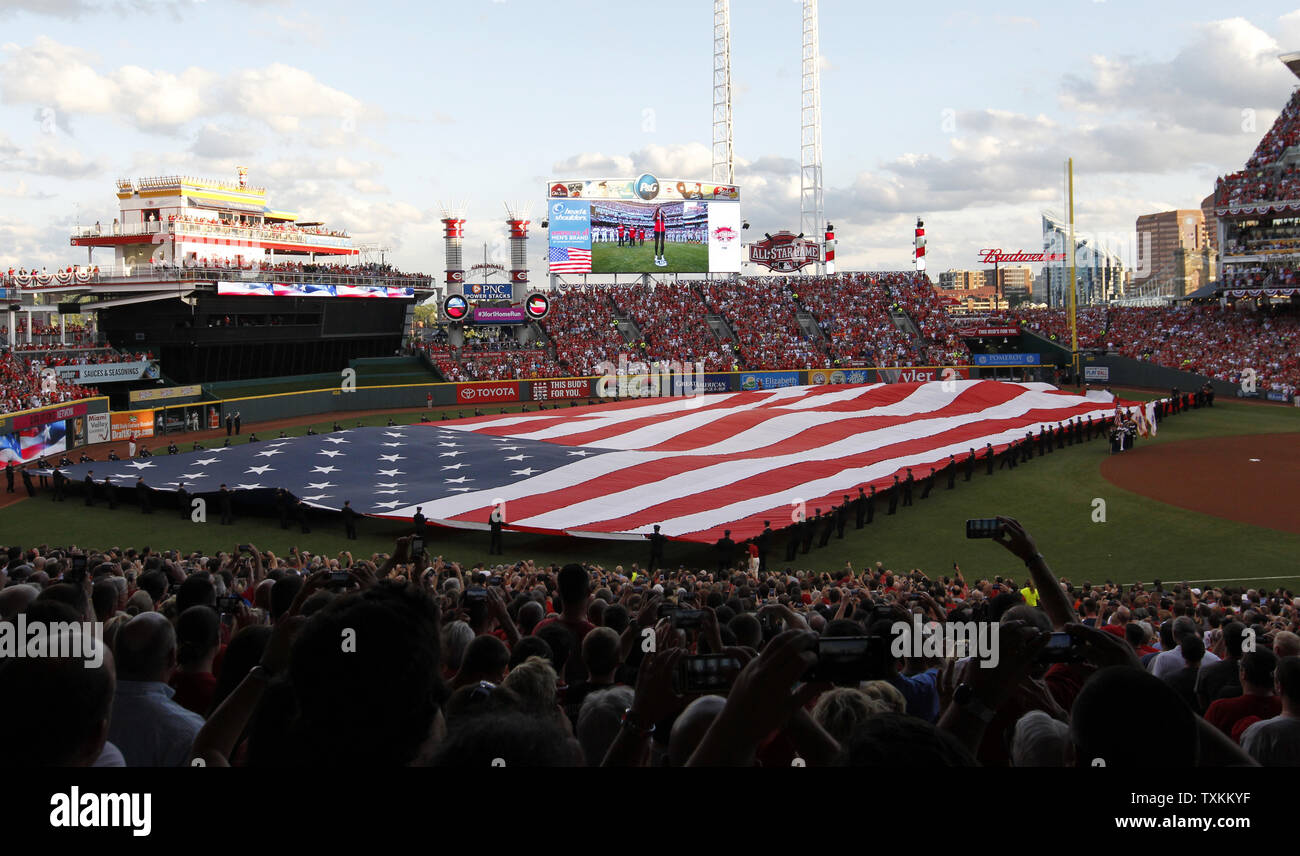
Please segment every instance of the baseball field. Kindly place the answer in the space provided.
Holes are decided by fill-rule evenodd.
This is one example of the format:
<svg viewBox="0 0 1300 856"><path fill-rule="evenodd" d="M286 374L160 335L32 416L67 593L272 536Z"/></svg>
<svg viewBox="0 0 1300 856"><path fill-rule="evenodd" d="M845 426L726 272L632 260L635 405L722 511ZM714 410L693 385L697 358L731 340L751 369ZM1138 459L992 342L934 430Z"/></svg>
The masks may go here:
<svg viewBox="0 0 1300 856"><path fill-rule="evenodd" d="M965 519L1006 515L1022 521L1057 574L1074 582L1111 580L1243 584L1300 589L1300 409L1220 399L1214 405L1165 419L1156 437L1139 439L1133 451L1113 456L1104 440L1076 445L987 476L981 464L969 483L959 475L952 491L940 477L929 497L905 508L890 517L879 499L874 522L860 531L850 521L844 537L799 557L791 567L824 570L882 562L888 567L944 575L958 562L966 576L1023 575L1023 566L996 544L965 538ZM31 499L19 494L0 494L0 543L173 548L214 552L246 541L282 555L291 547L331 555L347 548L358 555L387 551L408 526L395 521L363 520L358 541L347 541L337 520L325 515L313 520L311 534L281 530L277 520L244 516L231 526L192 523L163 508L146 517L133 506L85 508L75 492L63 503L52 503L48 490ZM506 534L503 557L488 557L488 533L432 529L428 550L465 563L530 559L542 563L581 560L605 565L643 563L649 557L645 544ZM329 430L336 416L243 426L263 437ZM670 543L666 551L667 564L714 568L717 558L712 546ZM344 426L415 423L422 411L338 415ZM177 437L183 451L194 441L220 445L224 430ZM769 564L783 568L784 538L778 534ZM167 439L154 438L151 449L165 455ZM1131 399L1151 398L1154 393L1120 392ZM108 445L91 449L92 456L103 461Z"/></svg>

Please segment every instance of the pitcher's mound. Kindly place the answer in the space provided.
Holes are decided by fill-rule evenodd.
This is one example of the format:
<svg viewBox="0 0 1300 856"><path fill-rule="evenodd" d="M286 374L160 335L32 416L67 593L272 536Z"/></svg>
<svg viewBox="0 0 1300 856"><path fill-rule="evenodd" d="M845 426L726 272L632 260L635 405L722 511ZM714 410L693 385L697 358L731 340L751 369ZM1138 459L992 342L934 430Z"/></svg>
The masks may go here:
<svg viewBox="0 0 1300 856"><path fill-rule="evenodd" d="M1105 458L1101 466L1102 475L1112 483L1127 490L1172 505L1244 523L1300 533L1300 433L1287 433L1208 438L1144 446L1140 440L1134 450Z"/></svg>

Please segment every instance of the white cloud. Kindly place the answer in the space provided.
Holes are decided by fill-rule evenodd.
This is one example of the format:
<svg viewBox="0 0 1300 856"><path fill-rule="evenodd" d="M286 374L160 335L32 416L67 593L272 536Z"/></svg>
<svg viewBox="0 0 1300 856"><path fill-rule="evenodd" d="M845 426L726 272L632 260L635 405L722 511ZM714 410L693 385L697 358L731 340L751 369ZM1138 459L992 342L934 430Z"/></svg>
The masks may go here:
<svg viewBox="0 0 1300 856"><path fill-rule="evenodd" d="M91 5L83 0L0 0L0 17L6 17L19 13L25 13L69 19L75 18L92 9Z"/></svg>
<svg viewBox="0 0 1300 856"><path fill-rule="evenodd" d="M91 114L113 114L126 117L138 128L155 131L172 131L201 115L205 109L203 90L215 80L214 74L193 67L177 74L128 65L102 75L91 65L95 57L81 49L61 44L46 37L39 37L30 48L8 43L2 48L6 58L0 66L0 92L6 103L29 103L63 112Z"/></svg>
<svg viewBox="0 0 1300 856"><path fill-rule="evenodd" d="M2 48L5 58L0 65L0 97L9 104L32 104L61 113L109 115L126 121L135 128L148 132L175 134L198 119L232 116L263 123L280 135L297 135L297 143L317 146L340 146L358 141L357 128L383 120L381 112L349 94L325 84L306 71L280 63L237 71L224 78L212 71L193 66L178 73L128 65L100 72L99 59L90 52L41 36L28 46L7 43ZM219 145L209 131L205 143Z"/></svg>
<svg viewBox="0 0 1300 856"><path fill-rule="evenodd" d="M225 111L261 120L280 133L293 133L302 130L304 120L324 118L336 123L342 120L360 121L370 113L359 99L323 83L306 71L278 63L263 68L243 70L234 74L224 85L225 93L220 106Z"/></svg>
<svg viewBox="0 0 1300 856"><path fill-rule="evenodd" d="M264 136L246 128L225 127L207 123L198 129L190 149L195 155L205 158L246 158L261 150Z"/></svg>
<svg viewBox="0 0 1300 856"><path fill-rule="evenodd" d="M21 147L3 135L0 135L0 171L15 172L63 178L83 178L101 173L104 167L99 161L88 159L82 152L59 147L45 140L39 141L34 147Z"/></svg>

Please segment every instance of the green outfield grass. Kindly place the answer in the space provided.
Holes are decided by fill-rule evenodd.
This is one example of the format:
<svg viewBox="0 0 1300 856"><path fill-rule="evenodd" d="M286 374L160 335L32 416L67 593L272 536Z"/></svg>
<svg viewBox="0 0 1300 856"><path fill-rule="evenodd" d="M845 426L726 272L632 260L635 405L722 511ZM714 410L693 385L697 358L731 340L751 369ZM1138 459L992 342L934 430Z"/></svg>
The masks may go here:
<svg viewBox="0 0 1300 856"><path fill-rule="evenodd" d="M968 576L1024 576L1024 567L996 544L964 538L965 519L1009 514L1026 525L1057 574L1073 581L1238 581L1300 589L1300 535L1239 523L1170 506L1113 486L1100 475L1099 466L1109 453L1106 442L1096 441L1038 458L1012 471L1003 469L987 477L980 466L969 484L958 477L956 489L947 492L942 478L929 498L910 507L889 518L880 500L874 524L859 532L850 523L845 537L799 558L793 567L833 571L852 561L855 570L878 560L895 569L920 568L932 575L947 574L956 560ZM348 548L356 555L390 550L395 537L405 533L406 524L374 520L362 521L359 541L346 541L341 526L323 514L309 535L282 531L274 519L243 518L236 525L194 524L163 508L150 517L124 506L112 513L101 505L87 510L74 494L62 505L51 503L48 492L0 511L0 542L170 547L211 551L249 542L283 555L291 545L326 555ZM428 549L466 563L530 559L550 563L577 559L608 565L644 562L649 552L643 543L506 534L504 557L487 556L487 532L435 530ZM1243 404L1221 399L1213 406L1165 420L1157 438L1138 443L1166 443L1205 437L1294 432L1300 443L1300 409ZM717 560L708 546L669 543L667 563L713 567ZM1093 499L1106 501L1107 522L1092 523ZM784 541L778 536L770 566L783 568ZM388 416L374 413L361 420L364 425L386 425ZM399 425L418 420L419 413L394 416ZM330 429L333 417L314 423L318 432ZM356 417L341 420L348 428L356 425ZM1151 394L1120 392L1137 399ZM306 425L286 433L305 434Z"/></svg>
<svg viewBox="0 0 1300 856"><path fill-rule="evenodd" d="M645 244L632 247L619 247L616 242L597 242L593 243L592 273L637 273L641 272L658 273L705 273L709 271L709 250L706 244L678 243L667 243L664 256L669 264L664 268L654 264L654 242L648 234Z"/></svg>

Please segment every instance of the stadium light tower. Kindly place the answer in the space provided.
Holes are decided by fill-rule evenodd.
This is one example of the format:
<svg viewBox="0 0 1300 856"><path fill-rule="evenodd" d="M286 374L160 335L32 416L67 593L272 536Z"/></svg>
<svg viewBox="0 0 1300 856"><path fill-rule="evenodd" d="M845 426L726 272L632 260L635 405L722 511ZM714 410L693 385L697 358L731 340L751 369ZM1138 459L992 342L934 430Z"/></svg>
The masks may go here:
<svg viewBox="0 0 1300 856"><path fill-rule="evenodd" d="M509 236L511 269L510 276L513 298L520 301L528 283L527 245L529 220L532 206L523 200L505 203Z"/></svg>
<svg viewBox="0 0 1300 856"><path fill-rule="evenodd" d="M818 0L802 0L802 90L801 113L801 233L816 238L822 236L825 219L822 162L820 90L820 58L818 28ZM818 263L818 273L824 272L824 263Z"/></svg>
<svg viewBox="0 0 1300 856"><path fill-rule="evenodd" d="M468 204L468 199L457 203L440 203L443 218L445 249L446 293L463 293L464 271L462 254L463 250L464 226Z"/></svg>
<svg viewBox="0 0 1300 856"><path fill-rule="evenodd" d="M734 184L733 114L732 110L730 0L715 0L713 22L714 57L713 72L713 163L712 178L715 183Z"/></svg>

